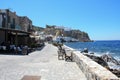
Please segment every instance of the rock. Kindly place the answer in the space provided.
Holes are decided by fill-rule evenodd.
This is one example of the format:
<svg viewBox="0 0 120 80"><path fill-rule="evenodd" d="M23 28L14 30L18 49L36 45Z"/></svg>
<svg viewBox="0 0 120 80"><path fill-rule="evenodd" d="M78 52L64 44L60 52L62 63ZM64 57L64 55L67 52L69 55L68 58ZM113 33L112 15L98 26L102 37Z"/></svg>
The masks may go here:
<svg viewBox="0 0 120 80"><path fill-rule="evenodd" d="M85 55L90 58L94 61L103 66L104 67L109 68L108 64L100 57L94 56L96 55L84 54Z"/></svg>
<svg viewBox="0 0 120 80"><path fill-rule="evenodd" d="M120 62L115 59L115 58L108 54L105 54L100 57L106 62L110 62L113 63L117 65L120 65Z"/></svg>
<svg viewBox="0 0 120 80"><path fill-rule="evenodd" d="M88 53L88 49L86 48L85 47L83 51L80 52L83 53Z"/></svg>
<svg viewBox="0 0 120 80"><path fill-rule="evenodd" d="M120 64L120 62L115 59L115 58L108 54L105 54L100 57L106 62L109 63L114 64L114 65L111 66L119 66ZM113 68L115 67L110 67L109 70L118 77L120 77L120 69L115 68L117 69ZM109 66L110 66L110 65L109 64Z"/></svg>
<svg viewBox="0 0 120 80"><path fill-rule="evenodd" d="M108 62L113 63L117 65L120 65L120 63L110 55L108 55L106 54L100 57L98 57L94 55L88 54L83 54L90 58L96 62L109 70L118 77L120 77L120 70L118 69L114 69L109 67Z"/></svg>
<svg viewBox="0 0 120 80"><path fill-rule="evenodd" d="M78 30L72 30L68 31L64 31L63 34L67 37L71 37L77 39L82 42L87 42L91 41L89 37L88 33Z"/></svg>
<svg viewBox="0 0 120 80"><path fill-rule="evenodd" d="M109 69L110 71L118 77L120 77L120 71L116 69Z"/></svg>

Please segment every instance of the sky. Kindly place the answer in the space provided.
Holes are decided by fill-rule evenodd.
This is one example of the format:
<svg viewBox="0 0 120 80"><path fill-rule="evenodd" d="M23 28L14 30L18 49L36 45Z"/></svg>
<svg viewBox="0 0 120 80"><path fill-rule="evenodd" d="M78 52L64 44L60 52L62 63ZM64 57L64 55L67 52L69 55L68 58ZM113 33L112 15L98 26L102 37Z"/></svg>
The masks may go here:
<svg viewBox="0 0 120 80"><path fill-rule="evenodd" d="M64 26L73 29L78 29L82 31L87 32L91 40L120 40L120 0L1 0L0 3L0 9L9 9L14 12L15 11L17 15L22 16L27 16L32 20L33 24L34 25L42 27L44 27L47 25L45 24L51 25Z"/></svg>

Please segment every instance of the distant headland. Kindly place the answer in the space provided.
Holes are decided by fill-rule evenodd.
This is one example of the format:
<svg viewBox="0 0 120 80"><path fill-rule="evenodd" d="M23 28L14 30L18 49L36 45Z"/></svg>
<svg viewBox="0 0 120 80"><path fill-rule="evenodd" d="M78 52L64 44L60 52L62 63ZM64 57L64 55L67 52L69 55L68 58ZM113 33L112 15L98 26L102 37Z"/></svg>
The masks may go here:
<svg viewBox="0 0 120 80"><path fill-rule="evenodd" d="M45 28L34 26L34 29L37 31L41 31L45 33L43 34L50 35L54 36L54 38L58 38L58 37L63 39L64 42L71 42L76 41L87 42L91 42L92 41L89 37L88 33L87 33L83 31L72 29L67 28L62 26L50 25L46 25L46 28Z"/></svg>

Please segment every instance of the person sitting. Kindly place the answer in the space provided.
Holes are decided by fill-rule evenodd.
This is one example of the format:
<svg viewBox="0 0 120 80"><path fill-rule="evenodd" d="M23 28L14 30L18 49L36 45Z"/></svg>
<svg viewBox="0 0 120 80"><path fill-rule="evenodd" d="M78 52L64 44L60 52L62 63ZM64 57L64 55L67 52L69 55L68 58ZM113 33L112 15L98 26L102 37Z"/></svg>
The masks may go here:
<svg viewBox="0 0 120 80"><path fill-rule="evenodd" d="M17 47L18 53L18 54L22 54L22 50L19 46Z"/></svg>
<svg viewBox="0 0 120 80"><path fill-rule="evenodd" d="M22 54L27 55L28 55L28 47L29 46L25 45L22 50Z"/></svg>
<svg viewBox="0 0 120 80"><path fill-rule="evenodd" d="M3 42L2 41L1 46L5 46L5 42Z"/></svg>

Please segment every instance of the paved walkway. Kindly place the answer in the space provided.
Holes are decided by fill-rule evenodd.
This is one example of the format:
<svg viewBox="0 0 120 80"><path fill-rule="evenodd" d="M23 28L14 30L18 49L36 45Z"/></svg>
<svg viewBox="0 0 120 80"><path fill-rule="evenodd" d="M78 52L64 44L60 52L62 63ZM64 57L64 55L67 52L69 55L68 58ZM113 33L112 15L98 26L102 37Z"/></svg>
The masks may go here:
<svg viewBox="0 0 120 80"><path fill-rule="evenodd" d="M67 62L63 60L58 60L57 55L57 48L53 46L50 44L46 44L46 45L43 49L39 51L39 50L32 53L28 55L20 55L22 56L18 55L0 55L0 80L20 80L22 79L24 75L41 76L41 80L86 80L86 79L84 75L78 67L75 62Z"/></svg>

